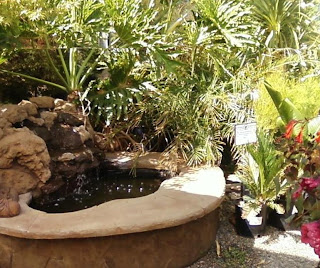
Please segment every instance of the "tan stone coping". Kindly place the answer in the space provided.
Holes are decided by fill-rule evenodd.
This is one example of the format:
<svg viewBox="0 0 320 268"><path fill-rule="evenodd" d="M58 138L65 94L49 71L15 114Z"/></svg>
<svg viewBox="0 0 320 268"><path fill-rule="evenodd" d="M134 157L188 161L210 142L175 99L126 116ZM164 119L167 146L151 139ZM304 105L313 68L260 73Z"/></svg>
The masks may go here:
<svg viewBox="0 0 320 268"><path fill-rule="evenodd" d="M225 187L225 181L222 170L216 166L209 168L196 168L198 169L186 168L181 171L179 175L163 182L158 191L147 196L137 198L114 200L103 204L79 211L74 212L50 214L30 208L27 204L32 196L29 194L20 195L21 214L12 218L0 218L0 233L16 237L38 239L52 239L75 238L98 237L141 232L177 226L202 217L215 209L219 206L223 199Z"/></svg>

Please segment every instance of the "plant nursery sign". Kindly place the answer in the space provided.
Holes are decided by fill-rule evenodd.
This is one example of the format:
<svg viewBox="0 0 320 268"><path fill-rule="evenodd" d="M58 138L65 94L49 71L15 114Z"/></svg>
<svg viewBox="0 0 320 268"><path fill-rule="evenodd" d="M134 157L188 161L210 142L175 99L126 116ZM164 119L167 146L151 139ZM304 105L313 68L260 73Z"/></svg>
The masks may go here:
<svg viewBox="0 0 320 268"><path fill-rule="evenodd" d="M257 124L254 122L252 123L239 124L235 125L235 144L238 145L243 145L257 142L257 136L256 131L257 133Z"/></svg>

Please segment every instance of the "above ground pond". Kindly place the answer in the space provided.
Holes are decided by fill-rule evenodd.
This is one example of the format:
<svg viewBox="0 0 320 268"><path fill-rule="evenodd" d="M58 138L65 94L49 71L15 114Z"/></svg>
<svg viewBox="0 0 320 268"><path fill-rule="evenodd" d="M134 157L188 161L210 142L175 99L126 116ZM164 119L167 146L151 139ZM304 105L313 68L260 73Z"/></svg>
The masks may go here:
<svg viewBox="0 0 320 268"><path fill-rule="evenodd" d="M60 213L76 211L88 208L109 201L117 199L132 198L140 197L148 195L157 191L161 183L172 176L171 172L160 170L143 169L129 170L118 170L94 169L87 173L79 175L74 179L66 182L66 184L57 191L48 195L44 195L33 199L29 205L32 208L49 213Z"/></svg>

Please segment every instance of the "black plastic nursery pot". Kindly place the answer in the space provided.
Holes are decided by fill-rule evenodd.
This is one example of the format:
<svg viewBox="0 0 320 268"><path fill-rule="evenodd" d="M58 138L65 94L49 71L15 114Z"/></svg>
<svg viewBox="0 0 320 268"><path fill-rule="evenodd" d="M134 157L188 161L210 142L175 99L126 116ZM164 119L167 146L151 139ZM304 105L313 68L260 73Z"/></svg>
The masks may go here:
<svg viewBox="0 0 320 268"><path fill-rule="evenodd" d="M290 218L295 214L294 209L294 205L295 204L291 203L288 210L283 214L278 214L275 210L269 209L268 218L267 224L280 230L285 231L290 230L293 228L290 224ZM279 204L282 204L285 208L286 206L285 200L280 200Z"/></svg>
<svg viewBox="0 0 320 268"><path fill-rule="evenodd" d="M242 212L242 208L237 205L235 205L235 214L236 226L235 226L237 234L242 236L255 238L263 235L266 228L266 226L268 218L268 208L266 205L262 207L261 211L256 217L252 217L249 219L243 219L241 216Z"/></svg>
<svg viewBox="0 0 320 268"><path fill-rule="evenodd" d="M270 210L267 223L269 225L283 231L290 230L291 228L289 224L288 225L287 220L290 215L284 214L279 214L274 210Z"/></svg>

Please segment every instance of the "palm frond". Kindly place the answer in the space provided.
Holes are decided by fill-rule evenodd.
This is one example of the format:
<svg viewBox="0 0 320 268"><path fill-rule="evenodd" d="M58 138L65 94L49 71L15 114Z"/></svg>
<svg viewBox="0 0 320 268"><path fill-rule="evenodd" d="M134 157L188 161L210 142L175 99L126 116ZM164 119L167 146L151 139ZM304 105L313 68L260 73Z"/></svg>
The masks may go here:
<svg viewBox="0 0 320 268"><path fill-rule="evenodd" d="M249 190L253 198L261 198L266 203L273 201L287 188L287 184L283 177L283 172L285 168L283 158L279 152L275 148L270 136L269 134L259 130L257 144L247 146L248 155L243 158L237 173L244 184Z"/></svg>

